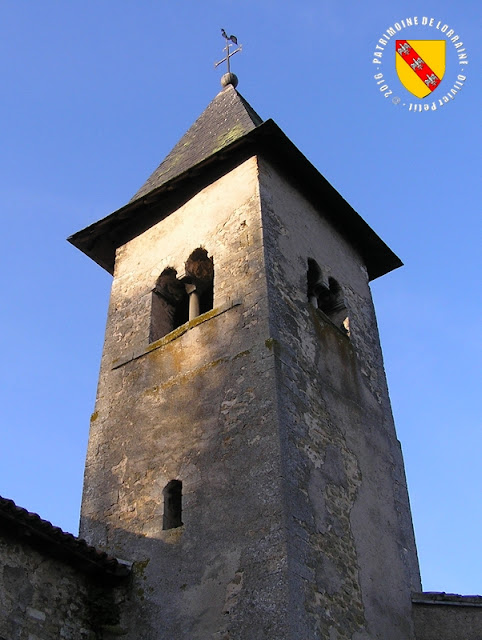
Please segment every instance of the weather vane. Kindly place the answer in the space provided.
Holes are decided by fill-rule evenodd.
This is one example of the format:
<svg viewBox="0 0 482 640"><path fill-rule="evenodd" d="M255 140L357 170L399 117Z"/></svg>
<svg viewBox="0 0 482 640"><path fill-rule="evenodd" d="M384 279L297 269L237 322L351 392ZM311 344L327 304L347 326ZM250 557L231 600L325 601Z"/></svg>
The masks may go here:
<svg viewBox="0 0 482 640"><path fill-rule="evenodd" d="M242 45L239 45L238 48L231 52L230 49L233 45L238 45L237 37L233 35L228 36L225 30L221 28L221 33L225 40L226 44L223 50L226 51L226 55L223 59L219 61L214 63L214 67L217 68L221 64L226 61L227 63L227 73L222 76L221 80L221 84L224 86L231 84L235 87L237 86L238 82L236 75L231 72L230 67L230 58L238 52L242 51Z"/></svg>

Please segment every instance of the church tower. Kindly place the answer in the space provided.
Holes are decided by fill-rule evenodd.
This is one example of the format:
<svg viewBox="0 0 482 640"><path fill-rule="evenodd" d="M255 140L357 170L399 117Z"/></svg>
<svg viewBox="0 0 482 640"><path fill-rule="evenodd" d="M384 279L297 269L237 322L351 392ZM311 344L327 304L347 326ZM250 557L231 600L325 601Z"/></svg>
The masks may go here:
<svg viewBox="0 0 482 640"><path fill-rule="evenodd" d="M401 451L394 429L369 282L401 265L398 258L297 149L272 120L263 121L230 83L226 85L127 205L71 237L69 241L114 275L96 403L91 422L82 507L81 534L90 543L135 564L122 622L128 640L412 640L411 593L421 588Z"/></svg>

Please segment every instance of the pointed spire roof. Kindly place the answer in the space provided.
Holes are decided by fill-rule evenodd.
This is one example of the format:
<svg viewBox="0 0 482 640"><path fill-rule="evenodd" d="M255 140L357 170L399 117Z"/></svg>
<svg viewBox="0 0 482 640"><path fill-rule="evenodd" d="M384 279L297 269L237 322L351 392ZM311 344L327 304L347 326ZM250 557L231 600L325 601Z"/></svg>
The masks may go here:
<svg viewBox="0 0 482 640"><path fill-rule="evenodd" d="M110 273L114 271L116 249L172 213L202 189L254 155L264 158L289 182L303 194L359 252L365 263L371 280L402 265L401 261L306 158L271 119L263 122L259 116L236 90L232 83L228 85L220 92L128 203L108 216L71 236L68 240Z"/></svg>
<svg viewBox="0 0 482 640"><path fill-rule="evenodd" d="M160 186L198 164L263 123L260 117L249 104L236 90L233 85L229 84L217 95L163 161L131 199L132 202L146 195Z"/></svg>

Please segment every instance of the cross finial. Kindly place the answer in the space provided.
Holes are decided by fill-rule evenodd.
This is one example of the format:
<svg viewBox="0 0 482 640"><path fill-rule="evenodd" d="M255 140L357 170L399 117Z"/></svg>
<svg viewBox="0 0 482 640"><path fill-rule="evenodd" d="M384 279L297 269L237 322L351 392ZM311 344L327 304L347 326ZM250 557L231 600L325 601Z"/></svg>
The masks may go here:
<svg viewBox="0 0 482 640"><path fill-rule="evenodd" d="M239 82L235 74L230 71L230 58L236 53L242 51L242 45L238 45L237 37L233 35L228 36L225 30L221 28L221 33L225 41L226 45L223 50L226 51L226 56L221 60L214 63L215 68L216 68L225 61L227 62L227 73L222 76L221 81L222 87L232 84L235 88ZM239 47L233 51L229 51L233 44Z"/></svg>

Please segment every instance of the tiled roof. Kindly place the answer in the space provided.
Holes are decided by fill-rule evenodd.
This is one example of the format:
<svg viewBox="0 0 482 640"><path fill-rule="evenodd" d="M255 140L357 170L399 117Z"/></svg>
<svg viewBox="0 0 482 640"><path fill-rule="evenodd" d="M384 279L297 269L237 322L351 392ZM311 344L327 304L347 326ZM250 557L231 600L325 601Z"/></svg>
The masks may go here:
<svg viewBox="0 0 482 640"><path fill-rule="evenodd" d="M475 607L482 608L482 596L478 595L463 595L440 592L416 592L412 594L412 604L429 605L459 606L468 607Z"/></svg>
<svg viewBox="0 0 482 640"><path fill-rule="evenodd" d="M158 167L133 197L131 201L138 199L189 169L255 128L263 122L261 118L232 85L228 85L217 95Z"/></svg>
<svg viewBox="0 0 482 640"><path fill-rule="evenodd" d="M84 540L64 531L37 515L17 506L14 501L0 497L0 531L15 537L15 539L68 563L89 574L95 573L118 578L130 575L130 565L110 556L106 553L98 550Z"/></svg>

